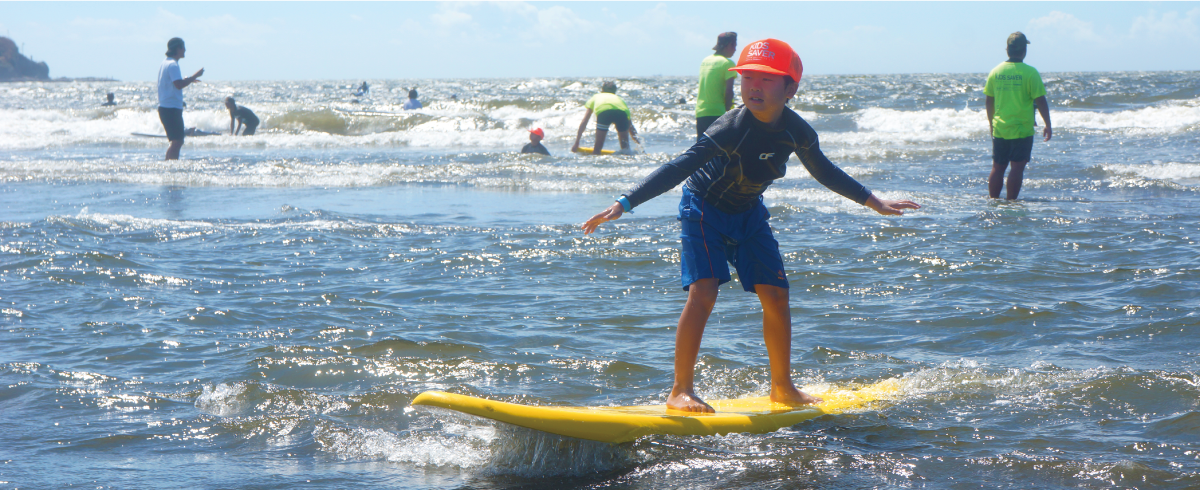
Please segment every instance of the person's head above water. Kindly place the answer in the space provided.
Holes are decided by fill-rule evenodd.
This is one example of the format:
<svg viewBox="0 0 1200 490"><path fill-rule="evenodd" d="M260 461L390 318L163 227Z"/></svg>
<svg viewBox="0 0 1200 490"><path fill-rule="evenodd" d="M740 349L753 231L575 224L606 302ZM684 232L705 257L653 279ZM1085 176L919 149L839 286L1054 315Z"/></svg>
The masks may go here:
<svg viewBox="0 0 1200 490"><path fill-rule="evenodd" d="M729 70L739 72L742 76L741 96L746 108L751 111L758 120L770 124L778 120L788 100L795 95L803 69L800 58L787 43L776 39L766 39L748 44L741 53L737 65Z"/></svg>
<svg viewBox="0 0 1200 490"><path fill-rule="evenodd" d="M176 58L182 58L186 49L184 41L180 37L170 38L168 42L166 56Z"/></svg>
<svg viewBox="0 0 1200 490"><path fill-rule="evenodd" d="M725 56L731 56L736 52L737 38L736 32L726 32L719 35L717 43L712 49L718 54L721 54Z"/></svg>
<svg viewBox="0 0 1200 490"><path fill-rule="evenodd" d="M418 97L418 93L416 88L409 89L407 98L412 99L417 99Z"/></svg>
<svg viewBox="0 0 1200 490"><path fill-rule="evenodd" d="M1016 31L1008 36L1006 51L1010 59L1021 60L1025 58L1027 51L1027 45L1031 43L1022 32Z"/></svg>
<svg viewBox="0 0 1200 490"><path fill-rule="evenodd" d="M603 81L601 88L601 92L610 93L616 94L617 86L614 81Z"/></svg>
<svg viewBox="0 0 1200 490"><path fill-rule="evenodd" d="M115 97L114 93L110 92L108 93L107 94L107 98L108 102L113 102Z"/></svg>
<svg viewBox="0 0 1200 490"><path fill-rule="evenodd" d="M530 141L536 143L540 142L544 137L544 131L540 128L536 128L529 131L530 135Z"/></svg>

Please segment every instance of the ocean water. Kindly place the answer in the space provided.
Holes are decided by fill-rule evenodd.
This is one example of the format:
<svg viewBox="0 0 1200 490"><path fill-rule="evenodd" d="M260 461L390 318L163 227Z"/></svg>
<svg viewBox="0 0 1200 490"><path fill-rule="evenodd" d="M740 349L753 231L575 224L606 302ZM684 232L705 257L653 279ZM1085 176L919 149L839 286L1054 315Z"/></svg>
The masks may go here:
<svg viewBox="0 0 1200 490"><path fill-rule="evenodd" d="M917 200L924 207L900 217L883 217L825 190L796 165L765 194L791 280L794 376L800 384L847 386L895 378L903 389L897 399L859 412L822 417L768 434L646 438L621 446L573 440L409 404L419 392L436 389L531 405L614 405L661 403L670 387L675 322L686 298L680 286L676 189L586 237L577 226L693 141L693 78L619 79L646 145L638 156L581 157L566 151L597 79L371 80L371 97L349 96L360 81L209 82L187 89L186 123L210 131L229 130L221 99L232 94L264 120L258 136L189 137L178 162L162 162L166 141L130 133L161 133L151 82L0 83L0 488L1197 488L1200 477L1200 72L1154 73L1046 73L1056 136L1035 144L1020 201L1008 202L985 196L991 149L982 108L982 75L806 76L792 106L815 127L830 158L884 198ZM763 396L768 378L758 302L734 283L723 288L704 340L697 372L699 393L707 398ZM531 127L544 127L552 157L516 154ZM400 112L407 87L418 86L426 109ZM98 107L110 90L120 105Z"/></svg>

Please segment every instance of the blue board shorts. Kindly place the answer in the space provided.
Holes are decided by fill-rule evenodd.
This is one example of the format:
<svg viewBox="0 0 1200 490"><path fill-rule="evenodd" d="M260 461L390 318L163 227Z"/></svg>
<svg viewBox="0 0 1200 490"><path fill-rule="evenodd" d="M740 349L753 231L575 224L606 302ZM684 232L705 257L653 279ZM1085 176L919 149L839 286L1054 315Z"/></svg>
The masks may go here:
<svg viewBox="0 0 1200 490"><path fill-rule="evenodd" d="M681 250L682 285L685 292L697 279L718 278L720 285L732 280L728 264L733 264L745 291L754 293L756 284L765 284L788 289L789 283L785 274L778 244L767 221L770 215L760 197L758 202L751 210L737 214L724 213L712 206L696 195L685 186L679 208L679 219L682 225Z"/></svg>
<svg viewBox="0 0 1200 490"><path fill-rule="evenodd" d="M1025 138L1011 139L1006 139L993 137L993 164L1006 165L1010 162L1029 162L1031 158L1031 154L1033 143L1033 135Z"/></svg>
<svg viewBox="0 0 1200 490"><path fill-rule="evenodd" d="M609 130L611 125L615 125L618 132L628 131L631 125L630 116L623 111L616 109L612 109L596 114L596 130Z"/></svg>

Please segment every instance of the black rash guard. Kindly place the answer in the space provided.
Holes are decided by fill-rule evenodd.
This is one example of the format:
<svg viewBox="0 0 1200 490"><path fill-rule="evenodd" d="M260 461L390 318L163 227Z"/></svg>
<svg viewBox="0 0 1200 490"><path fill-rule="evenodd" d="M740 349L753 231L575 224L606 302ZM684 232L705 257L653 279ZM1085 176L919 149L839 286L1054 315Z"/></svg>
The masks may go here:
<svg viewBox="0 0 1200 490"><path fill-rule="evenodd" d="M819 149L817 135L810 125L791 109L785 107L778 128L773 130L755 118L751 112L742 106L727 113L714 122L691 148L675 159L654 171L626 195L632 208L672 189L686 179L685 187L722 212L736 214L750 210L772 182L786 175L786 164L793 151L814 179L831 190L860 204L865 204L871 192L831 162Z"/></svg>
<svg viewBox="0 0 1200 490"><path fill-rule="evenodd" d="M257 116L249 108L242 106L237 106L233 113L233 117L247 126L257 126L260 122Z"/></svg>

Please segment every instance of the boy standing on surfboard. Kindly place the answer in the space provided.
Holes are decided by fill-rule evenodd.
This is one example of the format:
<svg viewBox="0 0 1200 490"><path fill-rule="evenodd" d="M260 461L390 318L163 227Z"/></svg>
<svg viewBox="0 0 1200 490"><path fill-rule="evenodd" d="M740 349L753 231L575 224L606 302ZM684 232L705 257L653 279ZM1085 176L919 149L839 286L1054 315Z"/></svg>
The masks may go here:
<svg viewBox="0 0 1200 490"><path fill-rule="evenodd" d="M679 219L682 225L682 285L689 295L678 323L674 361L675 381L666 405L672 409L695 412L713 412L713 408L695 395L694 370L703 330L717 298L719 285L732 280L726 260L735 266L744 291L757 293L764 311L763 328L770 364L772 401L793 405L820 403L820 399L797 390L791 378L791 324L788 288L778 244L767 222L769 215L761 196L774 180L784 177L789 156L794 152L811 175L824 186L883 215L901 215L904 209L919 209L917 202L881 200L827 159L819 148L816 131L785 104L795 95L802 72L801 60L787 44L774 38L750 43L742 52L737 65L729 69L742 75L741 97L744 105L725 114L712 124L689 150L647 176L639 185L581 226L587 235L595 231L600 224L619 218L622 214L685 181Z"/></svg>

